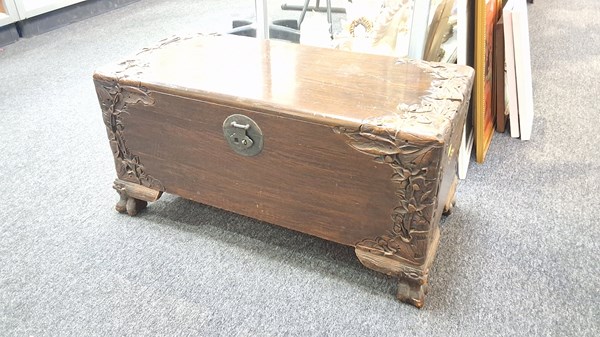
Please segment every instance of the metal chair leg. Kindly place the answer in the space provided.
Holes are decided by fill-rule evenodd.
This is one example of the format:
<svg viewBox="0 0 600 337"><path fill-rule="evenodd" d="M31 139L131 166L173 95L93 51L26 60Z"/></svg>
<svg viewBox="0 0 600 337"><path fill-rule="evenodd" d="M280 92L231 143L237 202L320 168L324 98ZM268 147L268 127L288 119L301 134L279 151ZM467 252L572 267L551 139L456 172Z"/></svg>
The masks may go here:
<svg viewBox="0 0 600 337"><path fill-rule="evenodd" d="M298 28L299 30L303 21L310 2L310 0L305 0L305 1L300 17L298 21Z"/></svg>
<svg viewBox="0 0 600 337"><path fill-rule="evenodd" d="M327 18L329 26L329 31L331 39L333 39L332 20L331 4L331 0L326 0L327 12ZM317 0L317 7L318 5L318 1L320 0Z"/></svg>

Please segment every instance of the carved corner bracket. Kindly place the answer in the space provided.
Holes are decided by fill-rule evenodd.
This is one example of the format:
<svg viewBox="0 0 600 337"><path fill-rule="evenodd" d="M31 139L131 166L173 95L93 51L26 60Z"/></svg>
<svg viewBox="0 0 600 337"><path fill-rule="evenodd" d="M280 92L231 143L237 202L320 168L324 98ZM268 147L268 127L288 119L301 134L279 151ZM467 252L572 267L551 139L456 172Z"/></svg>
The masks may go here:
<svg viewBox="0 0 600 337"><path fill-rule="evenodd" d="M357 129L351 129L344 127L334 127L334 132L345 135L350 146L359 151L373 157L376 162L389 165L392 169L391 181L396 187L397 205L391 212L392 225L388 232L375 238L367 238L355 244L357 254L362 263L373 269L389 274L411 279L413 284L426 284L427 267L430 262L430 252L437 244L436 236L439 232L437 225L433 223L437 206L438 190L442 173L441 168L446 136L452 127L461 106L467 102L472 86L472 72L458 70L456 66L412 60L399 60L398 64L413 64L432 76L431 85L426 96L421 97L420 104L399 104L396 110L387 115L365 119Z"/></svg>
<svg viewBox="0 0 600 337"><path fill-rule="evenodd" d="M143 165L140 161L140 158L129 150L124 135L124 124L122 120L123 115L127 113L128 105L136 104L153 105L154 101L146 88L123 85L121 85L116 81L105 81L96 79L96 89L101 106L103 117L111 147L114 157L117 175L121 179L136 183L158 191L164 191L164 187L160 181L146 173Z"/></svg>
<svg viewBox="0 0 600 337"><path fill-rule="evenodd" d="M358 130L353 131L342 128L336 128L337 132L342 133L350 139L349 145L363 153L373 156L376 162L389 165L392 169L391 181L396 187L397 205L391 212L392 226L388 233L372 238L365 239L356 244L356 248L416 266L424 263L427 256L429 234L432 228L431 222L434 217L439 179L439 169L443 148L443 143L423 139L418 142L413 141L409 142L389 133L387 128L365 123L360 126Z"/></svg>

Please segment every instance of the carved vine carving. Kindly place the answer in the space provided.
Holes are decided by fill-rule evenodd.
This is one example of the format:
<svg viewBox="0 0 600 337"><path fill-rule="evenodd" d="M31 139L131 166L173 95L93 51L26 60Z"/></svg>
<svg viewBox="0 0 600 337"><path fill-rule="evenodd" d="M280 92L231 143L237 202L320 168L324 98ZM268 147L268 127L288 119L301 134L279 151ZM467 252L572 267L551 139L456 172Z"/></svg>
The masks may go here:
<svg viewBox="0 0 600 337"><path fill-rule="evenodd" d="M121 85L115 81L104 81L96 80L96 88L102 111L103 117L111 147L114 155L117 176L122 179L134 182L153 189L163 191L164 188L160 181L147 174L138 156L133 154L128 148L125 139L123 135L124 127L122 120L122 116L127 113L127 109L128 105L140 103L146 105L150 105L154 104L154 100L148 93L147 89L143 87L138 87Z"/></svg>
<svg viewBox="0 0 600 337"><path fill-rule="evenodd" d="M154 52L163 48L166 46L179 43L183 41L189 40L199 36L220 36L216 33L198 33L186 36L173 36L159 41L157 45L152 47L146 47L136 54L136 58L130 59L120 62L115 70L115 75L121 79L125 79L133 75L143 75L144 69L150 66L147 58L151 57Z"/></svg>
<svg viewBox="0 0 600 337"><path fill-rule="evenodd" d="M389 165L393 171L391 179L396 186L397 205L391 212L392 227L386 234L363 240L356 244L357 249L361 249L413 265L421 265L425 263L428 245L429 234L433 228L432 222L435 217L437 193L442 173L440 167L444 149L443 139L453 126L454 118L462 105L470 95L472 84L472 74L458 72L455 67L418 61L402 60L398 64L414 64L432 76L431 86L426 96L421 97L421 103L412 105L400 104L392 114L365 119L357 130L343 127L335 127L334 131L348 137L350 146L363 153L373 156L376 162ZM417 274L412 277L419 278Z"/></svg>
<svg viewBox="0 0 600 337"><path fill-rule="evenodd" d="M344 134L351 139L349 143L352 147L362 152L373 156L376 162L389 165L394 170L390 180L397 186L396 193L398 203L391 213L392 227L388 233L372 239L366 239L358 243L357 247L416 264L424 263L427 246L427 239L436 205L435 201L438 184L438 178L442 146L439 142L422 140L417 143L413 141L407 142L394 134L390 134L386 128L364 123L355 132L338 127L337 131Z"/></svg>
<svg viewBox="0 0 600 337"><path fill-rule="evenodd" d="M200 35L219 35L217 34L206 34L201 33L184 37L174 36L160 41L156 46L144 49L138 53L136 58L123 61L110 68L111 76L115 79L105 80L95 79L96 87L102 110L103 116L114 157L118 178L134 182L153 189L163 191L164 187L159 181L146 173L139 157L131 153L127 147L123 134L124 126L122 122L122 116L127 113L128 105L140 103L146 105L154 105L154 100L145 87L119 84L124 79L143 77L144 71L149 65L149 59L153 52L166 46L188 40Z"/></svg>

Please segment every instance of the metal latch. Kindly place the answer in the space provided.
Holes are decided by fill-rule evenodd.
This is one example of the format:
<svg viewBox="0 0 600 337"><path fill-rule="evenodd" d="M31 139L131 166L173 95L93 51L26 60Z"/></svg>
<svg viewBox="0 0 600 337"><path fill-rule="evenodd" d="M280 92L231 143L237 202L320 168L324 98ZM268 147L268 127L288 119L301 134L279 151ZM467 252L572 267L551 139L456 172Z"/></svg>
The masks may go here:
<svg viewBox="0 0 600 337"><path fill-rule="evenodd" d="M253 156L258 154L262 151L263 145L263 136L262 132L256 123L247 116L239 114L235 114L226 118L223 124L224 135L231 148L237 153L244 156Z"/></svg>

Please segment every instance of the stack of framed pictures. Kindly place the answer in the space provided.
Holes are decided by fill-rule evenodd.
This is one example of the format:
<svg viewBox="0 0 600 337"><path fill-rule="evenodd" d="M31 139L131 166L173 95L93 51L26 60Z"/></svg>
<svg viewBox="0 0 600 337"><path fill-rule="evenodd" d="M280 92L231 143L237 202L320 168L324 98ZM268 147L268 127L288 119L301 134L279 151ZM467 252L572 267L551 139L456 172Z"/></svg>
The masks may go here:
<svg viewBox="0 0 600 337"><path fill-rule="evenodd" d="M457 63L461 65L465 65L474 66L474 35L475 13L475 0L457 0ZM473 104L471 104L468 114L467 121L464 127L461 145L458 155L458 174L460 179L466 179L467 171L470 162L474 139L473 114Z"/></svg>
<svg viewBox="0 0 600 337"><path fill-rule="evenodd" d="M479 164L483 162L493 136L495 128L496 111L493 105L493 98L495 94L493 90L494 32L494 28L500 17L502 10L502 0L475 0L475 41L474 46L475 50L474 63L475 72L476 76L473 91L473 110L474 108L473 120L475 136L475 142L476 160Z"/></svg>
<svg viewBox="0 0 600 337"><path fill-rule="evenodd" d="M530 140L532 131L534 113L530 50L527 5L525 0L508 0L503 10L505 43L506 69L507 84L506 88L507 92L509 110L511 137L519 137L523 140Z"/></svg>
<svg viewBox="0 0 600 337"><path fill-rule="evenodd" d="M378 1L353 1L346 11L348 19L343 23L344 31L333 38L333 47L346 50L389 55L438 62L456 63L474 67L476 76L472 96L471 106L465 127L459 155L458 172L461 179L465 178L473 151L478 163L483 163L496 129L501 132L508 126L506 115L510 114L510 132L520 132L521 139L528 139L531 129L533 110L529 57L526 8L526 0L500 0L384 0ZM507 25L505 5L513 9L508 17L516 23ZM510 98L513 91L524 98L523 102ZM504 71L505 57L508 65L506 76ZM513 29L506 39L507 29ZM510 42L512 47L506 47L505 41ZM513 114L519 118L514 121ZM505 91L509 99L505 100Z"/></svg>
<svg viewBox="0 0 600 337"><path fill-rule="evenodd" d="M471 111L472 117L472 128L467 122L459 157L459 177L465 178L471 155L471 149L475 147L475 157L478 164L483 162L492 140L495 131L504 132L508 124L512 136L526 140L530 139L533 121L533 101L526 0L457 0L459 34L458 63L473 66L477 75L473 90Z"/></svg>

